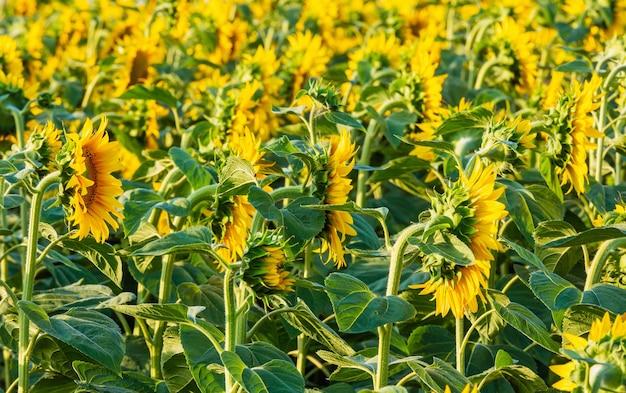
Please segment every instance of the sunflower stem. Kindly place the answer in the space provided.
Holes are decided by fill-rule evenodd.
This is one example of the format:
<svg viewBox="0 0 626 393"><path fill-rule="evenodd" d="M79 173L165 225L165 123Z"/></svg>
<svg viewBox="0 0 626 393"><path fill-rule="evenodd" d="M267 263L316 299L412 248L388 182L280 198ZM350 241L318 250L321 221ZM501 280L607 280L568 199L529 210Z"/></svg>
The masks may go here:
<svg viewBox="0 0 626 393"><path fill-rule="evenodd" d="M455 318L455 332L456 354L456 368L459 373L464 376L465 374L465 366L464 362L465 348L463 345L465 335L464 330L464 317Z"/></svg>
<svg viewBox="0 0 626 393"><path fill-rule="evenodd" d="M296 361L296 367L302 376L305 376L306 372L306 364L308 352L309 341L307 337L302 333L297 336L297 347L298 349ZM305 251L303 272L302 275L304 279L308 279L311 275L313 260L313 244L311 241L306 247Z"/></svg>
<svg viewBox="0 0 626 393"><path fill-rule="evenodd" d="M386 296L396 296L398 293L403 264L404 252L408 244L408 239L416 233L423 229L423 224L412 224L404 229L399 235L391 251L391 255L388 280L386 292ZM378 360L374 384L374 390L378 390L387 385L389 373L389 355L391 340L391 335L393 327L393 323L389 323L378 328L379 339L378 354Z"/></svg>
<svg viewBox="0 0 626 393"><path fill-rule="evenodd" d="M10 295L15 305L17 304L17 299L13 293L13 292L6 282L9 274L9 263L8 258L4 258L7 254L6 244L4 241L0 243L0 281L5 289L7 295ZM3 348L4 373L5 389L6 391L10 386L12 377L11 376L11 348ZM0 209L0 228L5 229L7 225L6 209ZM4 190L5 182L3 178L0 182L0 205L4 206Z"/></svg>
<svg viewBox="0 0 626 393"><path fill-rule="evenodd" d="M604 265L609 259L610 255L618 249L626 247L626 238L618 238L605 241L599 248L593 259L590 267L587 272L587 276L584 287L584 291L591 289L594 284L600 281L600 279Z"/></svg>
<svg viewBox="0 0 626 393"><path fill-rule="evenodd" d="M481 67L478 73L474 86L474 90L479 90L481 87L483 83L485 76L486 76L488 71L500 61L498 57L493 57L493 58L484 63Z"/></svg>
<svg viewBox="0 0 626 393"><path fill-rule="evenodd" d="M236 327L236 303L234 291L234 273L232 269L227 268L224 277L224 293L225 315L225 337L224 350L227 351L234 352L236 348L236 338L237 334ZM235 382L230 372L227 367L224 368L226 392L230 392L233 388Z"/></svg>
<svg viewBox="0 0 626 393"><path fill-rule="evenodd" d="M23 229L28 231L27 240L26 257L23 268L22 301L31 301L33 296L37 259L37 248L39 237L39 226L41 215L41 210L45 192L48 187L55 183L60 181L60 173L57 171L49 174L42 179L36 188L32 200L30 212L28 216L28 226ZM19 307L18 312L19 329L18 350L18 393L25 393L28 391L29 369L29 345L30 341L29 330L29 319L23 310Z"/></svg>

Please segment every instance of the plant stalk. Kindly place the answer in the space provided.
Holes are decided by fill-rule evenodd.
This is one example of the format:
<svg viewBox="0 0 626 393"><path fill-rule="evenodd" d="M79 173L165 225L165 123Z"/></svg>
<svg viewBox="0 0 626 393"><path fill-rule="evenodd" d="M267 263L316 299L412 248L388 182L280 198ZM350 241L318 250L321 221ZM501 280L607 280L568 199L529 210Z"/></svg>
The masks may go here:
<svg viewBox="0 0 626 393"><path fill-rule="evenodd" d="M225 337L224 350L226 351L235 352L236 346L236 338L237 334L236 327L236 304L234 290L234 273L232 269L227 268L224 277L224 291L225 313ZM225 382L226 392L229 392L233 389L235 382L230 372L227 367L224 368L225 376Z"/></svg>
<svg viewBox="0 0 626 393"><path fill-rule="evenodd" d="M584 291L591 289L593 285L600 281L600 279L604 265L608 261L610 254L614 252L617 249L626 247L626 238L619 238L608 240L602 243L595 255L593 259L590 267L587 272L587 276L584 287Z"/></svg>
<svg viewBox="0 0 626 393"><path fill-rule="evenodd" d="M465 336L464 331L464 316L459 318L455 318L455 333L456 355L456 369L461 375L465 375L465 364L464 360L465 353L465 349L463 345L463 341Z"/></svg>
<svg viewBox="0 0 626 393"><path fill-rule="evenodd" d="M412 224L404 229L399 235L397 240L392 249L387 286L386 296L396 296L398 293L403 264L403 260L404 252L408 244L408 239L417 232L422 230L422 224ZM393 323L389 323L378 328L379 337L378 360L374 384L374 390L378 390L387 385L389 373L389 355L391 340L391 335L393 327Z"/></svg>
<svg viewBox="0 0 626 393"><path fill-rule="evenodd" d="M28 215L26 260L24 262L23 272L22 301L32 301L36 269L37 253L37 248L39 237L39 226L44 195L47 188L60 180L58 171L49 174L41 180L34 192L29 217ZM28 391L29 371L29 361L28 350L30 341L29 332L29 320L25 313L20 309L18 309L19 332L18 347L18 393L25 393Z"/></svg>

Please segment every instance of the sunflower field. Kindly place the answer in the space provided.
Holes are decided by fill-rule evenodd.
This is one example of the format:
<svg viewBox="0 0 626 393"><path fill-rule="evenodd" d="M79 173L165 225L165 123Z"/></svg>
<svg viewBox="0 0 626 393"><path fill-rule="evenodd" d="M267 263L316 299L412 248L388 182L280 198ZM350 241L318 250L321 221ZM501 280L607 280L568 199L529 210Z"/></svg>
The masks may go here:
<svg viewBox="0 0 626 393"><path fill-rule="evenodd" d="M198 393L375 393L532 393L537 392L626 393L626 0L2 0L0 10L0 392Z"/></svg>

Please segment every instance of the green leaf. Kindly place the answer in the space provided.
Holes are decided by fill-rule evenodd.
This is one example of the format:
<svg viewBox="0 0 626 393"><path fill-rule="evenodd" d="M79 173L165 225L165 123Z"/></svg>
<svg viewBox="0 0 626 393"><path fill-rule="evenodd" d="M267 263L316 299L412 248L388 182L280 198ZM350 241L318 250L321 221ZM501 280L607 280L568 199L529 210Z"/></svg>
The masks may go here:
<svg viewBox="0 0 626 393"><path fill-rule="evenodd" d="M79 241L65 238L62 242L63 247L78 252L84 256L119 288L121 288L123 275L122 262L120 258L113 247L107 243L99 243L94 239L90 237L86 237Z"/></svg>
<svg viewBox="0 0 626 393"><path fill-rule="evenodd" d="M395 386L385 386L385 387L375 390L365 389L367 390L359 390L359 393L408 393L408 392L405 387L399 386L401 387Z"/></svg>
<svg viewBox="0 0 626 393"><path fill-rule="evenodd" d="M505 379L511 386L516 393L527 393L546 392L549 390L543 379L542 379L530 369L524 366L511 364L480 374L471 377L471 380L476 384L485 384L491 381L495 381L499 379Z"/></svg>
<svg viewBox="0 0 626 393"><path fill-rule="evenodd" d="M231 374L234 379L249 393L269 393L269 392L263 381L258 374L254 372L249 368L246 365L235 352L225 351L220 354L221 361Z"/></svg>
<svg viewBox="0 0 626 393"><path fill-rule="evenodd" d="M580 247L545 247L545 245L556 239L569 236L576 235L577 232L572 225L564 221L556 220L541 222L534 232L535 243L536 247L535 254L542 259L548 270L562 276L568 274L573 266L579 261L582 255L582 251Z"/></svg>
<svg viewBox="0 0 626 393"><path fill-rule="evenodd" d="M430 163L414 156L405 156L403 157L395 158L384 164L381 168L374 171L368 179L368 183L378 183L393 179L401 178L407 175L407 173L412 173L419 170L430 169Z"/></svg>
<svg viewBox="0 0 626 393"><path fill-rule="evenodd" d="M591 243L625 237L626 235L626 224L617 224L609 226L596 228L592 228L574 235L562 237L551 241L545 244L544 247L570 247L590 244Z"/></svg>
<svg viewBox="0 0 626 393"><path fill-rule="evenodd" d="M553 71L560 72L573 72L590 73L594 72L593 68L586 60L577 59L557 66Z"/></svg>
<svg viewBox="0 0 626 393"><path fill-rule="evenodd" d="M248 192L248 200L262 217L268 220L277 222L280 227L283 222L283 216L281 210L275 206L275 202L272 196L261 188L257 186L252 186Z"/></svg>
<svg viewBox="0 0 626 393"><path fill-rule="evenodd" d="M551 338L550 334L546 329L544 324L538 317L525 307L520 304L508 301L505 296L497 296L500 300L494 299L493 303L496 311L507 323L533 341L545 348L555 353L559 352L560 346Z"/></svg>
<svg viewBox="0 0 626 393"><path fill-rule="evenodd" d="M383 130L387 129L388 131L385 135L388 140L395 149L401 144L403 135L406 135L406 131L408 126L416 123L417 119L417 114L406 111L396 111L384 119L386 126Z"/></svg>
<svg viewBox="0 0 626 393"><path fill-rule="evenodd" d="M76 307L93 308L101 304L102 302L109 301L114 298L113 291L108 287L104 285L87 284L79 284L75 283L67 286L61 287L39 292L33 296L33 301L48 312L57 311L61 311ZM135 295L129 292L125 292L122 297L127 301L132 301Z"/></svg>
<svg viewBox="0 0 626 393"><path fill-rule="evenodd" d="M596 284L591 288L583 292L581 304L596 305L618 315L626 313L626 289L611 285L605 284Z"/></svg>
<svg viewBox="0 0 626 393"><path fill-rule="evenodd" d="M553 273L544 271L536 271L531 274L529 282L531 289L538 299L542 301L549 309L554 311L566 309L573 305L580 303L583 295L573 284L561 277Z"/></svg>
<svg viewBox="0 0 626 393"><path fill-rule="evenodd" d="M272 106L272 113L277 114L283 115L286 114L294 114L300 116L302 116L307 107L306 105L301 105L303 106L289 107L282 107Z"/></svg>
<svg viewBox="0 0 626 393"><path fill-rule="evenodd" d="M607 310L595 305L580 304L573 306L567 310L566 310L562 319L562 326L558 326L562 332L571 334L578 336L589 331L592 324L596 319L602 319Z"/></svg>
<svg viewBox="0 0 626 393"><path fill-rule="evenodd" d="M344 112L334 111L326 112L324 115L325 118L332 123L340 125L344 125L358 130L365 131L365 129L361 123L349 114Z"/></svg>
<svg viewBox="0 0 626 393"><path fill-rule="evenodd" d="M460 393L470 381L460 373L450 364L435 357L432 365L424 366L417 362L408 362L409 366L416 374L423 384L433 391L439 392L443 392L446 386L450 387L452 392Z"/></svg>
<svg viewBox="0 0 626 393"><path fill-rule="evenodd" d="M365 284L353 276L341 273L332 273L325 280L326 289L335 312L338 326L341 331L352 333L365 332L377 327L389 323L403 321L415 316L415 310L405 299L395 296L376 297Z"/></svg>
<svg viewBox="0 0 626 393"><path fill-rule="evenodd" d="M358 354L351 356L344 356L328 351L320 350L315 353L322 359L339 367L338 368L329 379L333 380L333 376L346 369L358 371L356 379L354 380L361 380L364 378L357 376L363 374L373 377L375 377L376 364L376 360L371 358L367 358L362 355Z"/></svg>
<svg viewBox="0 0 626 393"><path fill-rule="evenodd" d="M78 308L72 309L65 313L49 317L43 309L34 303L27 301L19 301L18 305L32 323L44 332L57 339L71 346L115 373L119 375L121 371L121 364L125 351L124 340L119 328L115 322L100 312Z"/></svg>
<svg viewBox="0 0 626 393"><path fill-rule="evenodd" d="M424 141L417 140L413 140L405 138L402 138L402 141L408 144L412 145L429 147L436 151L440 151L444 153L447 153L451 155L456 155L454 147L451 143L443 141L429 140L422 140Z"/></svg>
<svg viewBox="0 0 626 393"><path fill-rule="evenodd" d="M124 214L124 219L123 223L125 236L130 236L137 232L149 219L154 209L160 209L165 211L174 216L183 217L189 215L190 207L189 201L185 198L174 198L167 201L159 194L151 190L140 188L128 191L123 196Z"/></svg>
<svg viewBox="0 0 626 393"><path fill-rule="evenodd" d="M533 253L521 246L505 238L504 237L504 242L518 254L521 258L523 262L536 268L542 271L547 271L547 269L541 260Z"/></svg>
<svg viewBox="0 0 626 393"><path fill-rule="evenodd" d="M149 87L142 84L136 84L121 95L120 98L125 99L136 99L155 100L175 110L177 107L177 100L169 91L163 88L155 86L151 86Z"/></svg>
<svg viewBox="0 0 626 393"><path fill-rule="evenodd" d="M473 104L476 106L479 106L485 103L492 103L490 102L496 103L510 99L510 97L499 89L491 88L481 89L475 99Z"/></svg>
<svg viewBox="0 0 626 393"><path fill-rule="evenodd" d="M561 187L561 183L554 169L551 161L548 156L540 156L540 163L539 168L541 174L550 190L558 197L560 201L563 201L563 193Z"/></svg>
<svg viewBox="0 0 626 393"><path fill-rule="evenodd" d="M7 194L9 195L4 195L4 196L0 202L0 208L7 209L11 209L16 207L22 204L25 200L23 196L15 194Z"/></svg>
<svg viewBox="0 0 626 393"><path fill-rule="evenodd" d="M468 266L474 263L475 261L474 255L469 246L453 235L449 235L448 242L426 243L417 243L416 245L420 251L426 255L434 254L438 255L455 264L461 266Z"/></svg>
<svg viewBox="0 0 626 393"><path fill-rule="evenodd" d="M191 252L189 253L200 252L213 253L212 237L212 233L209 228L200 226L187 228L181 231L169 234L162 238L153 240L131 254L132 256L143 255L160 256L173 253L178 253Z"/></svg>
<svg viewBox="0 0 626 393"><path fill-rule="evenodd" d="M194 190L198 189L209 184L213 183L213 178L208 169L198 163L186 150L176 147L172 147L168 152L174 163L186 177Z"/></svg>
<svg viewBox="0 0 626 393"><path fill-rule="evenodd" d="M223 333L213 325L204 320L197 318L197 314L203 310L203 307L191 307L181 304L142 304L138 305L115 305L108 307L114 310L130 316L147 319L197 326L208 333L218 341L222 341L224 337Z"/></svg>
<svg viewBox="0 0 626 393"><path fill-rule="evenodd" d="M410 335L408 341L408 349L410 354L418 355L428 362L434 357L439 358L445 361L454 361L456 344L454 335L447 330L440 326L434 325L427 325L425 326L418 326Z"/></svg>
<svg viewBox="0 0 626 393"><path fill-rule="evenodd" d="M326 324L317 318L302 299L298 299L293 311L287 313L283 313L282 316L285 321L308 337L320 343L329 349L341 355L352 356L355 352L337 333Z"/></svg>
<svg viewBox="0 0 626 393"><path fill-rule="evenodd" d="M256 183L255 171L251 164L247 161L236 156L229 156L226 160L225 164L221 171L220 178L217 190L217 195L221 198L227 198L231 196L247 193L248 188Z"/></svg>
<svg viewBox="0 0 626 393"><path fill-rule="evenodd" d="M276 155L280 157L286 157L295 153L302 153L291 141L287 136L284 135L279 138L270 141L262 147L264 150L269 151Z"/></svg>
<svg viewBox="0 0 626 393"><path fill-rule="evenodd" d="M211 277L208 284L198 285L192 282L184 282L178 285L177 289L179 297L182 303L190 307L197 306L206 307L203 311L199 312L198 315L214 325L224 326L224 314L225 310L222 292L223 282L216 277Z"/></svg>
<svg viewBox="0 0 626 393"><path fill-rule="evenodd" d="M197 330L187 325L180 326L180 339L184 349L184 353L190 370L198 386L203 393L220 393L225 391L225 385L223 373L223 367L218 353L206 336Z"/></svg>
<svg viewBox="0 0 626 393"><path fill-rule="evenodd" d="M268 390L268 392L275 393L299 393L305 391L305 381L291 361L287 361L280 359L275 359L256 367L252 368L253 372L260 376Z"/></svg>
<svg viewBox="0 0 626 393"><path fill-rule="evenodd" d="M112 373L103 367L91 363L80 361L75 361L72 366L78 375L78 381L76 381L78 388L76 391L85 391L103 393L148 393L157 392L156 382L148 377L138 373L125 372L122 377Z"/></svg>
<svg viewBox="0 0 626 393"><path fill-rule="evenodd" d="M373 208L362 208L357 205L354 201L349 201L343 204L320 204L302 205L302 207L319 210L330 211L342 211L367 215L376 218L379 222L384 223L389 212L389 209L385 207Z"/></svg>
<svg viewBox="0 0 626 393"><path fill-rule="evenodd" d="M513 360L511 356L505 351L500 349L497 353L495 359L495 365L496 369L499 369L508 366L513 365Z"/></svg>
<svg viewBox="0 0 626 393"><path fill-rule="evenodd" d="M291 237L300 242L308 241L321 232L326 222L326 214L321 210L313 210L309 206L319 203L319 199L312 197L299 197L291 202L287 207L281 210L284 219L285 237Z"/></svg>

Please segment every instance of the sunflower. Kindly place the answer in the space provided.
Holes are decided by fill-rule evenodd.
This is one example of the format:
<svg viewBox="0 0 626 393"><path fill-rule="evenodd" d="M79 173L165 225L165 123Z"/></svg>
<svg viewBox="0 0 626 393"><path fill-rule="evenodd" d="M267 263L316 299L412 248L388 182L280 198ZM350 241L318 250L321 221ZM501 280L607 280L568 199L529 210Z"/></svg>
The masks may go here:
<svg viewBox="0 0 626 393"><path fill-rule="evenodd" d="M276 234L264 233L260 236L252 240L247 248L243 257L244 264L243 273L243 278L254 291L258 295L264 295L279 294L283 292L292 292L295 279L285 268L291 261L291 254L289 246Z"/></svg>
<svg viewBox="0 0 626 393"><path fill-rule="evenodd" d="M107 224L116 229L120 226L114 217L122 218L123 214L118 210L123 207L116 197L122 194L121 181L115 178L111 173L121 169L118 143L110 141L106 131L107 121L104 115L98 129L94 131L91 120L86 120L80 134L67 134L68 147L72 150L72 159L69 167L74 171L64 187L69 194L68 217L71 226L78 226L78 232L72 236L83 240L90 232L98 242L103 242L109 237L109 229Z"/></svg>
<svg viewBox="0 0 626 393"><path fill-rule="evenodd" d="M564 337L570 342L564 346L563 354L572 359L569 363L550 366L550 370L563 379L551 385L557 389L569 392L579 392L583 393L603 391L620 392L626 392L626 313L617 316L612 324L608 311L602 318L598 318L592 323L587 339L564 332Z"/></svg>
<svg viewBox="0 0 626 393"><path fill-rule="evenodd" d="M429 273L430 277L425 283L411 286L415 289L421 289L420 294L433 294L436 302L436 314L446 315L450 310L456 318L462 317L466 311L476 312L478 307L477 296L485 301L481 288L486 288L490 270L490 262L494 258L491 251L500 249L495 237L497 233L497 223L507 215L504 205L497 200L505 189L495 189L495 174L493 164L483 168L481 161L477 160L468 178L463 173L459 180L442 194L434 198L430 214L431 222L445 221L449 223L448 228L437 234L435 239L425 239L427 241L456 238L468 246L474 256L474 262L465 266L458 265L436 254L424 255L422 270Z"/></svg>
<svg viewBox="0 0 626 393"><path fill-rule="evenodd" d="M37 126L31 135L30 135L28 143L33 151L37 152L40 158L42 168L51 169L52 164L54 163L57 155L62 150L61 131L55 127L52 121L48 121L46 125L42 128Z"/></svg>
<svg viewBox="0 0 626 393"><path fill-rule="evenodd" d="M461 393L478 393L478 385L474 385L472 388L471 384L467 384L464 388ZM451 393L450 387L447 384L446 387L444 391L444 393Z"/></svg>
<svg viewBox="0 0 626 393"><path fill-rule="evenodd" d="M17 43L10 35L0 35L0 70L7 74L12 74L16 76L21 76L23 71L23 65L20 53L17 47Z"/></svg>
<svg viewBox="0 0 626 393"><path fill-rule="evenodd" d="M326 157L328 161L323 170L324 175L317 178L327 178L327 181L317 182L316 187L324 204L343 204L349 201L348 195L352 188L351 180L348 176L354 166L355 144L351 143L348 131L344 129L339 134L330 138L330 149ZM349 212L341 211L327 211L326 216L326 223L320 237L321 244L317 252L321 253L328 252L327 262L333 261L336 267L340 268L346 266L343 244L346 235L353 236L357 234L352 226L353 219Z"/></svg>
<svg viewBox="0 0 626 393"><path fill-rule="evenodd" d="M600 106L598 99L600 95L595 93L601 85L602 79L595 73L590 80L581 85L575 80L568 93L559 95L555 108L552 108L549 115L551 126L549 133L548 143L546 155L553 165L555 173L561 178L561 185L570 184L569 192L572 188L579 194L584 191L588 173L587 158L587 150L597 146L587 138L600 138L605 135L595 128L592 112Z"/></svg>
<svg viewBox="0 0 626 393"><path fill-rule="evenodd" d="M531 93L537 84L538 70L537 66L539 59L537 55L533 53L534 46L531 40L531 35L511 17L506 17L503 21L495 25L494 42L498 50L498 53L509 60L503 64L507 66L507 70L501 75L512 83L520 94Z"/></svg>
<svg viewBox="0 0 626 393"><path fill-rule="evenodd" d="M292 98L303 87L305 80L311 77L320 77L325 71L331 57L331 53L323 44L321 36L312 34L308 29L305 33L299 32L287 37L288 44L288 48L283 57L285 68L289 73L292 81L291 88L291 92Z"/></svg>

